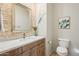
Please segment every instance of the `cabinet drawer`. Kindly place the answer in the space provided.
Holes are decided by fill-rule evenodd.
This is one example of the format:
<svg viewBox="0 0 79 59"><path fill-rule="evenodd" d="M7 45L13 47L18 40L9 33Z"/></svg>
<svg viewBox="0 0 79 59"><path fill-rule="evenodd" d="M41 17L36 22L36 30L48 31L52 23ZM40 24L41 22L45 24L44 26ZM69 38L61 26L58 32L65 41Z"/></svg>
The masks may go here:
<svg viewBox="0 0 79 59"><path fill-rule="evenodd" d="M32 48L33 46L33 44L31 43L27 45L25 45L22 47L23 49L22 48L23 52L25 52Z"/></svg>
<svg viewBox="0 0 79 59"><path fill-rule="evenodd" d="M4 53L0 54L2 56L17 56L17 55L22 53L22 48L16 48L18 49L14 49Z"/></svg>
<svg viewBox="0 0 79 59"><path fill-rule="evenodd" d="M19 55L20 56L31 56L31 50L28 50Z"/></svg>
<svg viewBox="0 0 79 59"><path fill-rule="evenodd" d="M38 44L41 46L39 47L45 47L45 43Z"/></svg>
<svg viewBox="0 0 79 59"><path fill-rule="evenodd" d="M45 45L45 39L44 38L40 40L37 41L32 43L33 47L37 46L37 45L42 44L44 46ZM42 43L43 43L43 44Z"/></svg>

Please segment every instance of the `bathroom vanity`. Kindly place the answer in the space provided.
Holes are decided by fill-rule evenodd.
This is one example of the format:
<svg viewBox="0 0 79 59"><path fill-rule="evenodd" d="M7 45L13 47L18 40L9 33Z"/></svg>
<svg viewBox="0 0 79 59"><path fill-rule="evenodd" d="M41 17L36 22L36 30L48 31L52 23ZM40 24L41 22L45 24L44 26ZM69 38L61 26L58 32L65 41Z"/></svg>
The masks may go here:
<svg viewBox="0 0 79 59"><path fill-rule="evenodd" d="M38 36L36 37L30 37L32 38L28 37L29 38L26 37L25 39L23 38L9 41L3 42L0 43L0 56L44 56L45 54L45 37ZM3 45L2 46L2 44L3 44Z"/></svg>
<svg viewBox="0 0 79 59"><path fill-rule="evenodd" d="M35 14L36 10L35 4L31 5L31 8L30 8L26 5L20 3L16 3L12 4L1 4L2 11L3 10L4 10L3 14L4 12L3 17L6 18L2 20L8 20L3 22L5 23L4 25L7 25L7 26L8 27L4 26L7 28L4 28L5 30L3 35L2 34L1 32L1 36L2 36L4 35L5 35L3 39L1 37L0 40L0 56L44 56L45 54L45 37L43 36L36 36L24 37L29 35L33 33L34 33L33 26L35 26L35 21L33 20L37 17L33 14ZM14 39L14 37L16 37L19 39ZM9 24L9 20L11 23ZM24 35L21 33L25 33ZM9 26L8 25L10 25L11 25L11 27ZM8 38L13 37L10 39ZM12 15L9 15L10 14ZM8 16L5 16L6 15ZM7 33L9 34L6 34ZM24 38L21 38L22 37ZM7 40L8 39L10 40Z"/></svg>

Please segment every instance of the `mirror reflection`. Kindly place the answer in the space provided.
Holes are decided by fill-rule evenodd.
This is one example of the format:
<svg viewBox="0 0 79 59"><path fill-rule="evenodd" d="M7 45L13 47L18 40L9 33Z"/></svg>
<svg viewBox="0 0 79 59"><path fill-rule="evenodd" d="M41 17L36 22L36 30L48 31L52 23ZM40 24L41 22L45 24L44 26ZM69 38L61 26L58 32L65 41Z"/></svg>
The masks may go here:
<svg viewBox="0 0 79 59"><path fill-rule="evenodd" d="M31 13L31 9L21 4L17 3L17 5L16 3L13 9L13 31L22 32L26 32L30 30L32 30L32 24Z"/></svg>

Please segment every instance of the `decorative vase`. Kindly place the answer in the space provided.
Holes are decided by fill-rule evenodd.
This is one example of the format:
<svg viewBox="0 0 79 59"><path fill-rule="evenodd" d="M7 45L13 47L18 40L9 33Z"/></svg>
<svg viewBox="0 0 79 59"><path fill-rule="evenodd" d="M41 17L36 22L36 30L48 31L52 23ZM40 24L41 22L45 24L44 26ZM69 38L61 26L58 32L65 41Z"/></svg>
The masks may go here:
<svg viewBox="0 0 79 59"><path fill-rule="evenodd" d="M37 27L36 26L34 27L33 28L35 32L34 35L37 36L38 35L37 32Z"/></svg>

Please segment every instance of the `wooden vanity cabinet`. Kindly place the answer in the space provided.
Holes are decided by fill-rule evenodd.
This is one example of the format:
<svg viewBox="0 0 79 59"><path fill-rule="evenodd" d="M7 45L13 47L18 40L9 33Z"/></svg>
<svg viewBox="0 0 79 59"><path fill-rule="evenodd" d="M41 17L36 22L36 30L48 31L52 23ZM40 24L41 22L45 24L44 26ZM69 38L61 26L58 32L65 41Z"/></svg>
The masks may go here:
<svg viewBox="0 0 79 59"><path fill-rule="evenodd" d="M24 46L23 47L23 53L24 51L23 56L31 55L29 56L44 56L45 54L45 40L43 39L41 40L39 40L37 41ZM28 53L28 51L29 51L29 52Z"/></svg>
<svg viewBox="0 0 79 59"><path fill-rule="evenodd" d="M25 45L18 48L13 49L1 54L0 55L3 56L44 56L45 54L45 38L42 39L31 43Z"/></svg>

